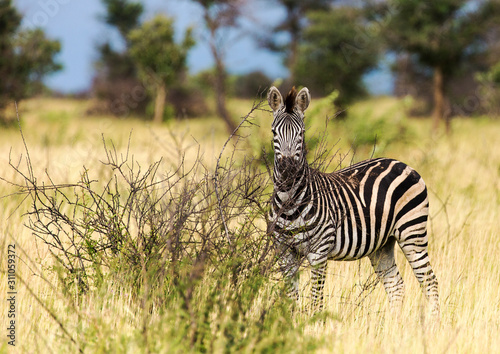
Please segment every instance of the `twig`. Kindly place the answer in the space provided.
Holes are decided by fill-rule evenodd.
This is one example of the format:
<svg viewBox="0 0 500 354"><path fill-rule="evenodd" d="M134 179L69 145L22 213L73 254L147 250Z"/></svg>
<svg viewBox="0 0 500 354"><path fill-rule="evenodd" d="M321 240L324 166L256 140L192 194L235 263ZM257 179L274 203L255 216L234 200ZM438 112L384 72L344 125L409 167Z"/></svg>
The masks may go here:
<svg viewBox="0 0 500 354"><path fill-rule="evenodd" d="M213 176L216 198L217 198L218 206L219 211L224 228L225 234L229 245L232 245L231 239L229 235L229 232L225 218L222 208L221 201L218 188L218 182L220 162L223 153L227 145L236 134L239 129L248 119L255 110L260 109L264 102L264 99L261 98L260 101L256 102L254 101L251 109L249 113L245 116L244 116L242 120L225 142L221 150L217 160L214 177Z"/></svg>

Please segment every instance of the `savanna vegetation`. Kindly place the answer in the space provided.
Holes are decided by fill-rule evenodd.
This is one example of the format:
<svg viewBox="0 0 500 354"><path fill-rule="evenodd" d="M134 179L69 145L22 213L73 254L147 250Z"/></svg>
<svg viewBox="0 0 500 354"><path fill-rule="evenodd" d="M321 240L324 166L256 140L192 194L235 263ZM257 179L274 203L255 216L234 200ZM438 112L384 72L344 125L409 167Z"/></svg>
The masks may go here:
<svg viewBox="0 0 500 354"><path fill-rule="evenodd" d="M397 252L398 263L407 286L403 311L397 318L389 311L385 292L376 282L369 260L330 263L326 287L326 313L314 316L309 312L308 269L302 271L301 301L296 306L283 296L281 276L275 271L273 251L266 236L264 211L271 186L265 160L269 153L271 115L264 106L252 112L238 132L241 138L227 140L224 123L215 116L178 121L154 127L139 119L114 120L111 116L89 117L85 115L89 101L62 99L31 99L19 106L23 137L15 127L2 131L1 229L2 280L0 292L6 294L5 261L8 244L16 244L18 291L18 348L23 352L95 352L276 351L280 352L329 351L487 352L499 347L499 294L497 290L500 268L494 258L499 251L497 223L500 203L500 160L498 138L500 122L487 117L454 119L452 137L429 138L431 119L410 119L404 114L407 101L390 98L371 99L351 106L348 119L336 120L327 99L314 99L307 115L307 135L311 160L325 152L331 159L328 171L371 156L389 156L405 161L421 173L429 187L431 207L430 256L439 280L442 312L440 323L428 322L425 300L401 252ZM244 118L252 107L252 100L229 100L230 108Z"/></svg>
<svg viewBox="0 0 500 354"><path fill-rule="evenodd" d="M423 352L478 353L499 351L500 345L500 264L495 260L500 251L498 223L500 216L500 78L499 49L500 7L497 0L424 2L410 0L366 1L359 6L337 1L276 0L269 3L282 9L283 17L265 28L252 22L250 0L191 0L201 15L198 27L179 30L169 13L145 17L146 1L104 0L100 19L122 44L102 39L96 41L95 74L88 91L77 95L53 94L43 79L64 67L57 59L62 43L46 36L42 28L24 28L21 14L11 0L0 1L0 312L4 320L0 352L163 352ZM441 320L428 318L425 299L401 251L397 251L397 262L407 288L402 313L393 314L368 260L329 263L325 292L325 312L311 313L308 268L302 268L300 299L298 304L286 298L273 243L266 231L268 203L272 190L271 112L264 101L265 91L272 84L284 91L297 84L310 87L313 99L306 113L306 136L310 162L329 172L364 159L383 156L399 159L416 169L427 183L430 199L430 258L439 281ZM239 39L250 26L260 48L281 55L289 77L272 78L260 71L231 75L225 63L234 31ZM362 80L385 60L391 61L395 83L394 97L370 97ZM15 244L16 349L7 343L9 285L8 252ZM192 47L204 41L213 60L213 69L191 74L186 62Z"/></svg>

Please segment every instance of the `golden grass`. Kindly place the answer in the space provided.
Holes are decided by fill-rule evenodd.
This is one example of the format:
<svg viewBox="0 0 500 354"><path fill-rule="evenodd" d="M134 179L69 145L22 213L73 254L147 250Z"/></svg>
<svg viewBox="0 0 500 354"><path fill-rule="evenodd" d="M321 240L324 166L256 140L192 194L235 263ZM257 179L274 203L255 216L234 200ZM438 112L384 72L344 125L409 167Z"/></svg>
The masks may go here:
<svg viewBox="0 0 500 354"><path fill-rule="evenodd" d="M407 262L398 249L397 262L406 286L406 297L402 312L397 317L388 310L386 296L380 284L373 288L367 286L373 272L367 258L357 262L336 262L329 265L325 292L328 310L334 317L306 326L302 336L317 338L320 344L319 352L336 352L480 353L500 351L500 261L500 121L486 118L453 120L453 136L430 136L430 121L426 119L407 119L403 113L403 103L391 98L380 98L352 106L352 116L361 115L367 119L387 118L404 120L409 133L405 139L393 143L376 153L402 160L420 172L430 190L430 258L439 281L441 309L441 323L431 323L427 317L425 300ZM6 196L16 191L4 182L0 182L0 293L0 315L6 324L7 304L4 300L7 294L6 265L7 245L15 243L18 260L17 275L28 287L17 281L17 348L19 352L67 352L75 349L62 333L58 320L77 341L93 339L88 348L101 352L140 352L139 342L130 338L132 332L143 325L141 311L126 290L109 287L104 292L77 299L78 305L72 304L53 284L57 284L56 276L50 269L53 263L45 245L35 238L23 224L27 205L23 204L17 209L19 198ZM199 151L207 167L212 168L227 136L222 123L215 117L171 122L158 127L136 118L84 117L86 102L61 99L34 99L23 102L20 108L22 126L36 175L46 180L45 168L57 183L77 182L84 165L96 179L105 177L99 163L103 156L102 137L113 141L119 154L125 154L131 130L130 152L143 166L164 157L163 173L173 168L180 160L179 149L186 151L185 160L193 162ZM19 133L14 127L0 130L0 176L8 180L22 182L8 166L10 152L12 160L17 161L25 152ZM256 112L254 122L259 125L247 129L249 150L259 152L262 140L268 141L271 116L265 112ZM333 121L328 132L331 145L342 137L337 147L346 155L348 150L349 124ZM248 100L232 100L231 109L238 116L246 115L252 104ZM309 135L320 130L328 112L321 111L312 120ZM355 159L359 160L370 157L373 147L367 146L357 150ZM307 303L307 270L304 270L301 304ZM5 326L1 327L0 352L8 350ZM156 346L157 352L169 352L176 344L161 343ZM308 313L296 313L296 318L308 317ZM176 323L163 323L166 329Z"/></svg>

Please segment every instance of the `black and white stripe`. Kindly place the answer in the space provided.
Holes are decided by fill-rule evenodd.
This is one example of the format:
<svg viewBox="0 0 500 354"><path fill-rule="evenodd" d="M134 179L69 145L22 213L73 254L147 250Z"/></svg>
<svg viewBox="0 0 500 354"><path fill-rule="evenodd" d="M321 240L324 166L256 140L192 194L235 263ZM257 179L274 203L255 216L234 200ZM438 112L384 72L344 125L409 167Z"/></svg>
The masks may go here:
<svg viewBox="0 0 500 354"><path fill-rule="evenodd" d="M398 243L431 303L431 313L439 315L438 285L427 255L428 238L427 233L428 207L427 189L422 178L415 170L401 162L391 159L381 158L364 161L333 173L322 173L310 167L307 162L304 139L304 112L310 101L309 91L304 87L298 94L293 88L284 100L276 88L272 87L268 94L268 101L274 112L274 120L272 124L274 152L274 192L270 217L270 230L282 252L280 259L282 270L289 284L291 296L298 297L298 269L301 259L307 258L312 267L312 290L313 304L321 309L327 260L355 260L367 256L384 286L391 304L398 306L403 302L404 286L394 259L394 244Z"/></svg>

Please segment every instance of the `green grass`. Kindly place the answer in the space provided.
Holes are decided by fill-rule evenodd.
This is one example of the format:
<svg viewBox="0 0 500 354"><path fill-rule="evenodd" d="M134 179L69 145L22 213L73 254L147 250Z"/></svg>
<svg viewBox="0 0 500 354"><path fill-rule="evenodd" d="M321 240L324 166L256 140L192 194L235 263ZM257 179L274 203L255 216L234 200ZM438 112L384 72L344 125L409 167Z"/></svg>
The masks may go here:
<svg viewBox="0 0 500 354"><path fill-rule="evenodd" d="M278 295L279 277L253 278L238 289L239 299L231 296L232 287L222 276L207 276L197 283L194 296L199 310L210 308L208 317L200 321L213 351L304 351L357 353L362 352L427 352L474 353L500 351L500 293L498 289L500 278L500 230L500 120L486 117L453 119L451 136L430 134L430 119L410 119L404 114L405 102L383 96L352 105L345 120L331 119L327 127L326 148L330 156L337 152L330 169L375 156L385 156L402 160L414 168L423 176L430 193L430 233L429 255L439 282L441 309L441 323L430 323L426 315L426 303L411 269L400 252L396 251L398 266L405 282L406 294L403 310L397 317L388 310L386 296L380 284L372 289L366 285L374 275L367 258L357 262L334 262L329 265L325 292L327 309L331 315L321 320L314 318L304 309L308 302L308 269L303 269L301 298L298 308L288 316L290 304L277 302L276 307L266 319L264 330L259 329L260 310L269 308ZM35 238L24 225L26 218L23 214L29 206L18 196L9 196L17 190L0 181L0 270L6 270L7 244L16 243L19 258L17 275L30 287L17 283L17 339L19 352L74 352L78 346L88 352L182 352L186 350L185 342L190 336L189 316L182 313L182 307L175 296L171 303L146 309L129 288L107 281L99 288L84 295L65 294L53 268L55 262L44 244ZM163 157L160 173L165 174L175 169L183 159L188 167L201 155L206 169L213 170L227 134L221 121L214 116L173 122L158 127L136 117L124 119L85 116L87 101L59 99L33 99L21 103L19 114L37 181L48 183L47 170L55 183L73 183L79 180L84 166L89 170L89 175L103 183L109 175L100 162L104 155L102 139L113 142L119 154L126 154L128 142L135 161L145 167ZM0 177L19 183L23 181L9 168L9 158L25 170L23 143L17 128L1 128L0 133ZM255 124L241 132L248 137L236 152L238 158L261 154L262 147L270 150L270 112L256 111L251 121ZM314 146L314 138L323 132L326 120L336 113L315 99L306 114L308 129L306 136ZM236 117L242 117L250 110L252 102L247 100L230 100L230 108ZM6 274L0 274L0 313L6 321ZM8 350L3 330L0 351ZM235 315L239 309L247 312L243 318ZM226 295L208 296L215 289ZM76 345L63 332L62 327L74 338ZM257 294L250 290L259 283Z"/></svg>

